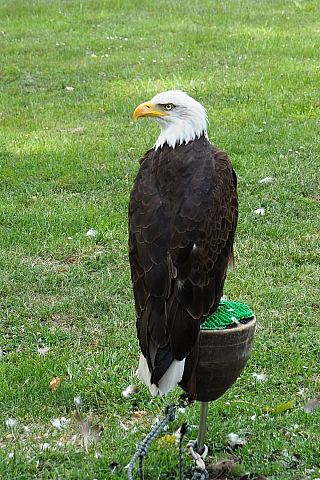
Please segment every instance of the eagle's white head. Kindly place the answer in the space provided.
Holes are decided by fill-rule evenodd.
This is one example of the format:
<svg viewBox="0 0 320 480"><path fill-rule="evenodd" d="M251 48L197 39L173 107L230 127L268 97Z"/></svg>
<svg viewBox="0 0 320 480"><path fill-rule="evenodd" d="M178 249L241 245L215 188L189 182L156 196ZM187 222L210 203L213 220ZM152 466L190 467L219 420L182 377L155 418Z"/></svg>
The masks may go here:
<svg viewBox="0 0 320 480"><path fill-rule="evenodd" d="M173 90L160 93L155 96L149 101L142 104L137 107L134 113L134 120L140 117L150 117L156 121L161 128L161 133L155 144L156 149L163 146L166 142L171 147L185 143L205 135L207 138L207 116L205 108L199 103L184 92L177 90Z"/></svg>

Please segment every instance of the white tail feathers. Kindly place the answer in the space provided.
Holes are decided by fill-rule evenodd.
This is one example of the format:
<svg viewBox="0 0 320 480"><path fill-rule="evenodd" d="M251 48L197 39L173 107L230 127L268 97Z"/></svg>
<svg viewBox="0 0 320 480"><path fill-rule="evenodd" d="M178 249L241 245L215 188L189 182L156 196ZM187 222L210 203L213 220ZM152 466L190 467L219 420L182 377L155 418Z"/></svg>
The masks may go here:
<svg viewBox="0 0 320 480"><path fill-rule="evenodd" d="M148 387L153 397L161 396L166 394L173 389L181 380L183 375L185 363L185 358L181 361L174 360L166 372L163 376L158 382L158 386L154 384L151 384L150 379L151 376L146 359L141 353L139 365L137 373L139 379L143 381Z"/></svg>

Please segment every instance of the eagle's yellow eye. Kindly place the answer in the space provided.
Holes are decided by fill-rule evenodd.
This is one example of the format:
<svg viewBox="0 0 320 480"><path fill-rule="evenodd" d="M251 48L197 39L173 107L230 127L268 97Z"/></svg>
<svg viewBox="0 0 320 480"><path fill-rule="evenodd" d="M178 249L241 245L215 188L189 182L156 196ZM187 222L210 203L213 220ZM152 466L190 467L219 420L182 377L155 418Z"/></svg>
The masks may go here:
<svg viewBox="0 0 320 480"><path fill-rule="evenodd" d="M168 104L164 104L163 107L164 110L169 111L173 109L174 107L175 106L171 103L166 103Z"/></svg>

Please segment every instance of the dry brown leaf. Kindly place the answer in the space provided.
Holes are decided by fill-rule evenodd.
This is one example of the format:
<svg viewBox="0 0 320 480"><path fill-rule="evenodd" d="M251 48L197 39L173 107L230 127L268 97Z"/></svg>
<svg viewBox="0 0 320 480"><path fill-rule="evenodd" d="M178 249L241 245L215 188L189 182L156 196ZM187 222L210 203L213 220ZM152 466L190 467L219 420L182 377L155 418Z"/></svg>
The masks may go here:
<svg viewBox="0 0 320 480"><path fill-rule="evenodd" d="M147 416L147 412L143 410L138 410L133 412L132 411L132 415L128 420L128 418L120 420L120 425L126 430L132 429L133 428L138 424L143 427L145 427L148 420Z"/></svg>
<svg viewBox="0 0 320 480"><path fill-rule="evenodd" d="M138 411L134 411L133 414L135 417L139 417L146 414L147 412L143 410L136 410Z"/></svg>
<svg viewBox="0 0 320 480"><path fill-rule="evenodd" d="M51 380L50 384L50 388L51 386L52 392L57 391L59 387L61 383L61 382L65 377L55 377Z"/></svg>
<svg viewBox="0 0 320 480"><path fill-rule="evenodd" d="M209 462L206 467L209 474L210 474L210 478L220 478L222 474L223 475L230 473L232 473L233 470L235 465L235 461L232 459L224 459L214 464Z"/></svg>

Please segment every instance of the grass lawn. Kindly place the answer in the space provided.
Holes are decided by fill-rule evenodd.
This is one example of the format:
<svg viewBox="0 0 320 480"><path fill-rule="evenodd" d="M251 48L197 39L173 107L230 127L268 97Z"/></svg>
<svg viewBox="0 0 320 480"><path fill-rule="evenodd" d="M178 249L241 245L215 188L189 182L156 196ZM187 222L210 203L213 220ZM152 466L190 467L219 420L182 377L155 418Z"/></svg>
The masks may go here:
<svg viewBox="0 0 320 480"><path fill-rule="evenodd" d="M139 383L139 391L127 398L121 394L135 380L139 354L127 251L127 207L129 194L138 166L138 159L155 141L159 131L151 121L132 122L134 107L163 90L181 88L206 106L210 120L209 135L212 142L229 153L239 178L240 217L236 240L236 270L228 276L225 292L229 299L250 305L258 321L253 353L240 379L223 397L210 405L206 443L213 463L234 452L242 458L228 478L233 480L248 472L260 473L270 480L312 480L320 477L320 407L307 414L304 404L320 395L320 112L319 84L320 66L320 7L317 0L148 0L8 0L0 4L0 366L0 479L127 479L126 467L138 445L167 404L178 399L178 389L164 399L151 399L148 389ZM185 420L196 426L199 419L199 403L178 414L163 437L152 445L146 463L146 480L178 479L178 456L172 435ZM227 440L231 432L246 440L234 450ZM291 401L293 407L283 412L266 411ZM49 382L57 376L61 383L53 391ZM195 426L186 437L196 439L197 430ZM274 183L259 182L272 176ZM192 462L186 458L187 472ZM97 235L86 235L91 228ZM264 215L254 212L264 208Z"/></svg>

